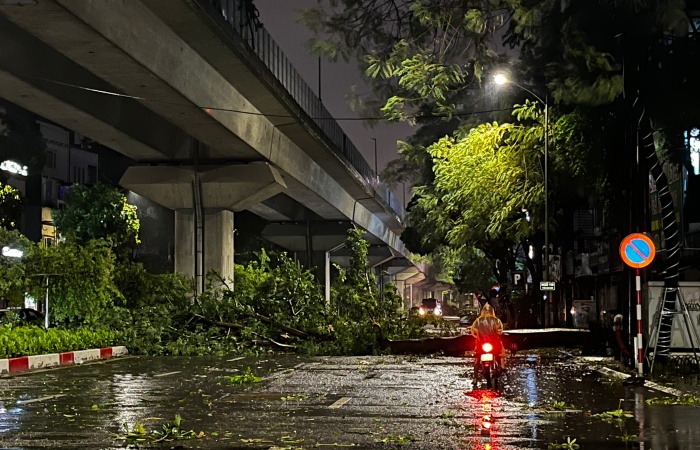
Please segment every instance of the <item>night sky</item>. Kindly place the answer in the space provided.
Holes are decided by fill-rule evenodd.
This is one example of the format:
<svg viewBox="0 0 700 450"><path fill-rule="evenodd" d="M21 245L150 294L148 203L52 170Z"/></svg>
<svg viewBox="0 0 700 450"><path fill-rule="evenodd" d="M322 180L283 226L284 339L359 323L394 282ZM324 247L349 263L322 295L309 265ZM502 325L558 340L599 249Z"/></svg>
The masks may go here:
<svg viewBox="0 0 700 450"><path fill-rule="evenodd" d="M309 54L307 43L313 34L297 21L298 10L317 5L317 0L254 0L260 14L260 20L310 87L318 94L318 59ZM412 133L412 128L405 124L378 125L373 128L368 127L362 120L338 120L341 126L372 167L374 167L374 143L371 138L377 138L378 164L380 172L389 161L396 158L396 141L404 139ZM363 83L361 73L355 64L335 63L326 60L322 62L321 77L321 95L324 105L335 118L355 118L359 115L350 109L345 100L345 95L350 92L352 86L357 85L359 92L366 92L370 89ZM407 200L411 195L407 192L406 196Z"/></svg>

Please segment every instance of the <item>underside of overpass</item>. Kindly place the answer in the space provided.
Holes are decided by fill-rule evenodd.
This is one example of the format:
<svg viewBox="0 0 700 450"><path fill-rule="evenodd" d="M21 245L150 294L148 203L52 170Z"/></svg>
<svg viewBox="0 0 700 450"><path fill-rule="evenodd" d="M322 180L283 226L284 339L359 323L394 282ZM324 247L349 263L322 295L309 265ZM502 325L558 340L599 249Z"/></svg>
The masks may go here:
<svg viewBox="0 0 700 450"><path fill-rule="evenodd" d="M176 270L199 277L211 269L232 277L234 212L249 210L276 224L314 221L314 233L296 228L283 232L274 223L266 232L270 240L297 252L300 232L311 267L320 251L324 253L346 237L339 229L353 223L365 230L372 245L384 246L387 259L407 254L399 237L403 228L402 213L389 206L378 190L349 161L305 111L290 89L280 83L280 73L288 80L296 76L290 65L273 73L269 68L277 62L288 64L282 56L251 51L251 46L229 26L230 18L203 0L40 0L36 2L0 2L0 97L86 136L139 162L128 169L121 181L122 186L176 211ZM261 43L275 50L277 46L262 34Z"/></svg>

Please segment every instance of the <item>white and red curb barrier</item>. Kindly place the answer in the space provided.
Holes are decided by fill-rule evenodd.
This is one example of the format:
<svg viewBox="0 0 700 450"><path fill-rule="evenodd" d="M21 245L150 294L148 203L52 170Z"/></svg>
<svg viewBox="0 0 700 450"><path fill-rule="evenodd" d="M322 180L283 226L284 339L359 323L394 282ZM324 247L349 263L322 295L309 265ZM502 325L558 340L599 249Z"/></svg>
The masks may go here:
<svg viewBox="0 0 700 450"><path fill-rule="evenodd" d="M0 374L19 372L28 370L75 364L80 364L84 362L110 358L129 354L125 346L116 346L97 349L64 352L60 353L49 354L0 359Z"/></svg>

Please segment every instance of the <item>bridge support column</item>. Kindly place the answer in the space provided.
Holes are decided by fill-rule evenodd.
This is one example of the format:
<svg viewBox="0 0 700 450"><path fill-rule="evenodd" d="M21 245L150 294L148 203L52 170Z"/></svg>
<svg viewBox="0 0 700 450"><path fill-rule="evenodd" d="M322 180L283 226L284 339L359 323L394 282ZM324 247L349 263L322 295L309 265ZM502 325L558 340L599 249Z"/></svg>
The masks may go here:
<svg viewBox="0 0 700 450"><path fill-rule="evenodd" d="M183 274L195 279L198 291L202 291L206 283L206 275L211 271L215 271L225 280L233 279L234 249L234 215L231 211L211 209L205 210L202 226L198 227L195 211L191 209L180 209L175 211L175 272Z"/></svg>
<svg viewBox="0 0 700 450"><path fill-rule="evenodd" d="M197 290L201 292L205 286L205 275L212 270L218 272L225 280L233 278L234 238L234 211L241 211L259 203L283 191L287 187L279 172L271 165L260 163L252 163L223 166L204 166L196 169L190 166L134 166L129 168L120 181L120 185L175 211L175 272L195 278Z"/></svg>

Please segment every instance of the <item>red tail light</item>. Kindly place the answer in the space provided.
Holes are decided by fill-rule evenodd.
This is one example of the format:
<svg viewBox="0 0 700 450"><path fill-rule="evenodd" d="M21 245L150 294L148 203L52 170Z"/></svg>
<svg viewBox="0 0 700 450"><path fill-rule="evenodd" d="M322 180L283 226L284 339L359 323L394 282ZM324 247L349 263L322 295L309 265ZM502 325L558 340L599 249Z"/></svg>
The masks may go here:
<svg viewBox="0 0 700 450"><path fill-rule="evenodd" d="M493 349L493 348L492 344L488 343L484 343L482 346L482 350L487 353L492 351Z"/></svg>

